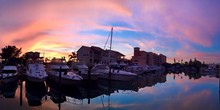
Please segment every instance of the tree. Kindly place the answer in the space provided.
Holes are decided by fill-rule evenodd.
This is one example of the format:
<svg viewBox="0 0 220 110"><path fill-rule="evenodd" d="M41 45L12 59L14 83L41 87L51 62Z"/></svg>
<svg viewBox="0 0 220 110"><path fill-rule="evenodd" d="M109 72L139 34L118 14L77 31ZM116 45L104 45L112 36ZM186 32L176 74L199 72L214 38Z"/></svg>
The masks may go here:
<svg viewBox="0 0 220 110"><path fill-rule="evenodd" d="M219 65L216 65L216 68L219 69L220 67Z"/></svg>
<svg viewBox="0 0 220 110"><path fill-rule="evenodd" d="M21 52L22 48L18 48L15 46L11 46L9 45L7 46L3 48L2 47L2 52L0 54L2 60L6 62L13 62L16 63L13 61L17 60L22 52L22 50Z"/></svg>
<svg viewBox="0 0 220 110"><path fill-rule="evenodd" d="M188 66L190 64L186 61L184 65L184 66Z"/></svg>
<svg viewBox="0 0 220 110"><path fill-rule="evenodd" d="M192 59L190 59L189 64L191 67L193 64Z"/></svg>
<svg viewBox="0 0 220 110"><path fill-rule="evenodd" d="M77 57L77 53L75 52L71 52L73 53L69 55L69 60L71 60L76 61Z"/></svg>

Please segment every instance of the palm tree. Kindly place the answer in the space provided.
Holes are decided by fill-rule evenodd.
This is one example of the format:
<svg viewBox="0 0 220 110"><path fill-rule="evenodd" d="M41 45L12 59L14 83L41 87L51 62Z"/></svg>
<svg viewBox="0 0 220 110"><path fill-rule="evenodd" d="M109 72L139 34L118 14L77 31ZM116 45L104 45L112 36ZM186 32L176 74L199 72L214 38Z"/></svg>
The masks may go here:
<svg viewBox="0 0 220 110"><path fill-rule="evenodd" d="M69 56L69 60L71 60L75 62L76 62L77 57L77 53L76 52L72 52Z"/></svg>
<svg viewBox="0 0 220 110"><path fill-rule="evenodd" d="M14 63L18 63L16 61L19 57L22 52L22 50L21 52L22 48L17 48L16 46L12 46L8 45L9 46L4 46L6 47L2 48L2 52L0 53L1 59L5 62Z"/></svg>

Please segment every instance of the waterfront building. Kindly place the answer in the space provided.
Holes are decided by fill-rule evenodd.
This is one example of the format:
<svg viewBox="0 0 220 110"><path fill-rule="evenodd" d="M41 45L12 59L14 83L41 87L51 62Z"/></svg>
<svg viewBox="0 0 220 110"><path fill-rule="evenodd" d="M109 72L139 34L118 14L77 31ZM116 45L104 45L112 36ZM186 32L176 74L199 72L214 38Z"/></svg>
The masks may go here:
<svg viewBox="0 0 220 110"><path fill-rule="evenodd" d="M102 48L94 46L89 47L87 46L81 46L79 50L77 52L77 59L79 63L82 63L88 65L92 65L100 63L107 64L116 62L118 63L124 59L125 55L124 55L121 53L117 51L111 50L103 50Z"/></svg>
<svg viewBox="0 0 220 110"><path fill-rule="evenodd" d="M159 55L155 53L152 52L140 51L140 48L138 47L134 47L134 55L132 57L131 61L132 63L144 66L147 65L153 66L154 65L158 66L164 63L166 63L166 56L162 54L159 54Z"/></svg>
<svg viewBox="0 0 220 110"><path fill-rule="evenodd" d="M103 50L101 63L105 64L114 63L120 63L124 58L126 56L121 53L117 51L111 50L105 50L104 52Z"/></svg>

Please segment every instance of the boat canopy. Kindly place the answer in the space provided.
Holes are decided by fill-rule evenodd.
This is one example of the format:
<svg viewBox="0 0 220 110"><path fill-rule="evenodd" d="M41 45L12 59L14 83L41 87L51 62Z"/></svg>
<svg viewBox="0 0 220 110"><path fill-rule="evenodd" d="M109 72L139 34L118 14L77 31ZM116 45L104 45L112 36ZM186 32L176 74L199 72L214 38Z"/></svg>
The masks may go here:
<svg viewBox="0 0 220 110"><path fill-rule="evenodd" d="M4 65L3 70L15 70L16 72L17 68L16 66L5 66Z"/></svg>

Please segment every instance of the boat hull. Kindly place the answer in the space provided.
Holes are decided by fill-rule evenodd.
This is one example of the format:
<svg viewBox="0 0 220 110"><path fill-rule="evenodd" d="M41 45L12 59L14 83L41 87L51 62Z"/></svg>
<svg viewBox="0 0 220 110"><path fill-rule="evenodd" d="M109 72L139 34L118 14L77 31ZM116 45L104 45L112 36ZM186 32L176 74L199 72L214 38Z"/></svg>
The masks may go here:
<svg viewBox="0 0 220 110"><path fill-rule="evenodd" d="M1 79L2 83L11 83L19 81L18 80L18 76L19 78L18 74L16 75L4 78Z"/></svg>
<svg viewBox="0 0 220 110"><path fill-rule="evenodd" d="M87 74L81 74L79 75L83 77L83 79L88 80L96 80L100 77L99 76L98 74L91 74L90 76Z"/></svg>
<svg viewBox="0 0 220 110"><path fill-rule="evenodd" d="M81 80L74 80L61 77L61 81L60 84L65 85L77 85L81 83L83 81ZM51 75L53 74L48 74L49 78L50 79L58 83L59 83L59 76Z"/></svg>
<svg viewBox="0 0 220 110"><path fill-rule="evenodd" d="M28 81L35 82L42 82L46 81L46 77L42 78L33 77L29 76L26 76L26 78Z"/></svg>

